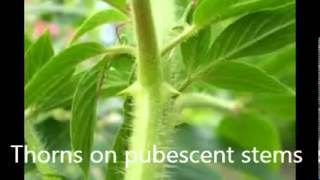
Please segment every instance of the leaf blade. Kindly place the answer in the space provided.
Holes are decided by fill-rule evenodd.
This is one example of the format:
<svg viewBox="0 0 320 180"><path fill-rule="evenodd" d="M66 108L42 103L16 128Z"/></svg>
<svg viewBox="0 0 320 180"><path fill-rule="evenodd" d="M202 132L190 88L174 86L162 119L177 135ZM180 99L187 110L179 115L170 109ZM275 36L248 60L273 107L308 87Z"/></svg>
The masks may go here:
<svg viewBox="0 0 320 180"><path fill-rule="evenodd" d="M221 122L217 130L220 135L224 137L229 139L234 142L241 145L242 148L250 149L254 147L260 150L280 150L280 142L277 131L272 123L252 113L242 113L244 114L236 115L232 116L232 115L225 117ZM247 141L243 141L244 138ZM268 134L268 136L265 135Z"/></svg>
<svg viewBox="0 0 320 180"><path fill-rule="evenodd" d="M24 76L24 82L25 84L29 82L29 81L36 72L54 55L54 53L48 30L46 32L42 34L39 38L33 45L29 47L25 54L25 62L24 71L25 69Z"/></svg>
<svg viewBox="0 0 320 180"><path fill-rule="evenodd" d="M272 93L281 94L293 94L293 91L276 79L260 69L256 67L244 63L236 62L221 62L213 66L209 72L202 74L200 79L205 82L218 87L241 92L254 93L259 93L274 94Z"/></svg>
<svg viewBox="0 0 320 180"><path fill-rule="evenodd" d="M182 58L187 70L189 73L196 69L198 65L198 61L197 60L205 58L206 53L210 46L211 32L211 28L206 28L199 32L198 35L189 39L186 42L182 43L180 47L182 55Z"/></svg>
<svg viewBox="0 0 320 180"><path fill-rule="evenodd" d="M106 76L102 85L101 94L101 96L106 97L115 96L123 90L127 88L130 84L129 79L130 81L130 76L132 75L132 71L134 64L134 59L125 55L119 55L121 56L116 56L111 59L111 66L107 72L106 70Z"/></svg>
<svg viewBox="0 0 320 180"><path fill-rule="evenodd" d="M63 51L49 60L34 76L25 86L25 109L31 105L37 103L37 101L41 101L42 98L48 95L48 93L53 92L52 90L58 87L63 81L63 79L72 75L74 71L75 66L82 61L87 59L104 53L105 49L101 45L94 43L82 43L68 48Z"/></svg>
<svg viewBox="0 0 320 180"><path fill-rule="evenodd" d="M127 7L126 0L102 0L105 2L117 9L118 9L124 13L127 13Z"/></svg>
<svg viewBox="0 0 320 180"><path fill-rule="evenodd" d="M33 42L32 41L26 33L24 35L24 52L26 52L29 48L29 46L30 48Z"/></svg>
<svg viewBox="0 0 320 180"><path fill-rule="evenodd" d="M83 173L85 179L88 175L90 162L90 158L91 148L93 143L93 139L96 120L97 93L96 95L98 81L97 83L98 75L98 71L90 71L84 75L77 86L75 94L73 99L72 106L72 117L70 129L71 135L71 142L73 151L78 151L78 150L82 152L82 161L79 165Z"/></svg>
<svg viewBox="0 0 320 180"><path fill-rule="evenodd" d="M283 0L285 1L271 0L267 1L261 0L227 0L223 1L215 0L202 0L198 6L193 16L193 23L200 27L203 27L211 23L216 23L231 17L238 16L248 13L264 9L281 7L289 4L294 2L291 0Z"/></svg>
<svg viewBox="0 0 320 180"><path fill-rule="evenodd" d="M73 43L83 35L88 32L104 24L110 23L114 23L122 21L125 21L127 18L128 17L119 11L112 9L109 9L105 10L99 11L94 14L85 20L82 25L78 28L71 41L71 43Z"/></svg>
<svg viewBox="0 0 320 180"><path fill-rule="evenodd" d="M253 97L251 102L249 102L249 107L256 111L275 118L278 120L293 121L295 120L296 108L295 110L296 100L295 96L291 95L273 95L271 96L257 96Z"/></svg>
<svg viewBox="0 0 320 180"><path fill-rule="evenodd" d="M281 144L279 132L274 124L266 119L254 113L250 112L245 112L247 113L242 113L238 115L229 115L224 118L220 123L216 130L217 133L220 138L226 140L232 144L234 144L243 149L249 150L255 148L259 151L274 151L281 150ZM276 170L280 168L280 163L271 162L267 163L272 169Z"/></svg>
<svg viewBox="0 0 320 180"><path fill-rule="evenodd" d="M293 5L289 7L282 8L275 10L270 10L262 11L250 14L241 18L231 25L218 37L209 50L207 61L214 61L238 59L239 58L269 53L295 41L294 34L295 30L294 27L295 22L294 17L294 12Z"/></svg>
<svg viewBox="0 0 320 180"><path fill-rule="evenodd" d="M105 179L108 180L112 179L113 180L121 180L124 178L124 174L120 173L125 170L125 151L127 151L129 146L129 144L127 140L130 136L131 134L131 129L130 129L132 122L132 115L129 113L133 110L132 103L132 99L133 98L129 97L125 100L124 105L124 121L119 129L118 129L116 137L113 144L113 151L118 155L117 158L117 162L115 163L112 161L108 163L106 171L106 175Z"/></svg>

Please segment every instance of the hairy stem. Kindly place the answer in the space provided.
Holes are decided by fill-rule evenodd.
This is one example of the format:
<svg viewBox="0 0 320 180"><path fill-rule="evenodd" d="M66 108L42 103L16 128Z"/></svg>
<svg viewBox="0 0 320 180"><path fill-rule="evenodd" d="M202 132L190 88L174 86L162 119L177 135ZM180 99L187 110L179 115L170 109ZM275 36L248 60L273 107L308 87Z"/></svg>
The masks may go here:
<svg viewBox="0 0 320 180"><path fill-rule="evenodd" d="M154 25L151 9L150 2L149 0L132 0L132 6L134 17L134 22L137 41L138 46L137 55L137 92L133 94L134 100L134 117L132 126L133 130L129 145L129 151L136 152L144 159L146 159L148 155L148 151L152 151L153 145L159 144L159 129L161 125L161 115L163 111L164 97L162 88L163 84L162 75L160 64L160 58ZM129 164L127 171L125 175L125 180L152 180L157 178L162 168L163 170L163 165L159 164L145 163L138 161L136 161Z"/></svg>

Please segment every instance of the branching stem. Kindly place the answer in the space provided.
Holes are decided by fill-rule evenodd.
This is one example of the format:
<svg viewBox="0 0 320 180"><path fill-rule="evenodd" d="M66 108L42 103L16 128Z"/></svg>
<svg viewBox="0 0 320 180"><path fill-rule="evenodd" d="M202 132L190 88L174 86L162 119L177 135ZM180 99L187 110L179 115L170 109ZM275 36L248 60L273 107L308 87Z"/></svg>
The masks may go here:
<svg viewBox="0 0 320 180"><path fill-rule="evenodd" d="M197 32L197 30L196 26L192 25L185 28L185 29L182 33L166 46L164 48L161 52L161 56L163 56L170 52L173 49L178 45L192 36Z"/></svg>

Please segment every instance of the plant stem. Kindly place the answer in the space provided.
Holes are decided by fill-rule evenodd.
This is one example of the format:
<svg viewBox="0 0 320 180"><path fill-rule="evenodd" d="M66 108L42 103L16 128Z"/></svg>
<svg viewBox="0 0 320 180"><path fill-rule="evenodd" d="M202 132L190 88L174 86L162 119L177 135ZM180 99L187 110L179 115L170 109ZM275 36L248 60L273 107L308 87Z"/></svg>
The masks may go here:
<svg viewBox="0 0 320 180"><path fill-rule="evenodd" d="M181 86L180 86L178 90L179 92L183 92L192 82L192 79L190 78L188 78L184 81L183 82Z"/></svg>
<svg viewBox="0 0 320 180"><path fill-rule="evenodd" d="M133 56L135 56L135 49L129 46L117 46L115 47L106 48L106 50L105 48L106 54L111 55L127 54Z"/></svg>
<svg viewBox="0 0 320 180"><path fill-rule="evenodd" d="M163 111L163 106L164 98L162 90L162 74L160 64L160 58L154 25L151 9L150 2L149 0L132 0L135 29L138 47L137 60L137 77L138 91L133 94L134 100L134 117L132 125L133 129L129 144L129 150L138 154L144 159L146 159L148 155L148 151L152 151L153 145L159 144L159 129L161 125L161 115ZM163 166L164 165L159 164L145 163L137 161L129 164L127 171L125 175L125 180L152 180L157 178Z"/></svg>
<svg viewBox="0 0 320 180"><path fill-rule="evenodd" d="M177 106L179 110L190 107L208 107L231 113L239 111L242 107L243 105L241 101L239 100L227 100L215 97L207 94L201 93L186 93L181 96L177 99L176 106Z"/></svg>
<svg viewBox="0 0 320 180"><path fill-rule="evenodd" d="M170 52L171 50L184 41L195 34L197 31L197 30L196 26L192 25L185 28L185 29L181 34L166 46L164 48L161 52L161 56L163 56Z"/></svg>
<svg viewBox="0 0 320 180"><path fill-rule="evenodd" d="M153 84L158 83L161 78L160 63L160 58L158 50L158 46L151 10L150 4L149 0L132 0L134 16L136 36L138 45L138 78L140 82L141 82L143 86L148 86Z"/></svg>

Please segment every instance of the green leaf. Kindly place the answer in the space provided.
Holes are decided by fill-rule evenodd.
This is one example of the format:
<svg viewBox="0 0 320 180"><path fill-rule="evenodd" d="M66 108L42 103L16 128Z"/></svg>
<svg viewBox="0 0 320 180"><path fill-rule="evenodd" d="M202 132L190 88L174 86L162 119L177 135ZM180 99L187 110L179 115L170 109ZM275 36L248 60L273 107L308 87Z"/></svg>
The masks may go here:
<svg viewBox="0 0 320 180"><path fill-rule="evenodd" d="M109 161L107 165L106 176L105 180L123 180L124 176L124 174L120 172L126 171L125 170L125 153L128 149L129 145L128 143L128 139L130 138L131 133L132 117L131 113L133 109L132 104L132 98L129 97L125 100L124 105L124 121L118 131L114 142L112 150L117 153L117 162L113 164L113 161Z"/></svg>
<svg viewBox="0 0 320 180"><path fill-rule="evenodd" d="M84 73L80 73L72 76L72 72L69 74L65 75L62 81L60 81L60 84L53 89L55 90L48 93L48 94L39 101L37 103L37 111L41 111L43 112L48 111L55 108L62 107L67 107L71 105L71 103L76 86L78 83L83 74Z"/></svg>
<svg viewBox="0 0 320 180"><path fill-rule="evenodd" d="M206 62L207 55L208 51L211 46L212 42L214 42L217 37L222 33L224 29L230 25L233 21L229 20L230 21L224 21L216 24L212 26L209 26L201 30L195 34L185 41L181 43L180 48L183 62L186 69L187 74L190 75L198 70L201 66L205 66Z"/></svg>
<svg viewBox="0 0 320 180"><path fill-rule="evenodd" d="M240 92L255 93L259 93L264 94L262 93L289 94L293 94L292 90L291 90L279 81L265 72L258 68L244 63L236 62L220 62L214 66L207 72L201 75L201 79L206 83L222 88L236 91Z"/></svg>
<svg viewBox="0 0 320 180"><path fill-rule="evenodd" d="M123 21L127 20L127 16L122 13L119 11L112 9L106 9L108 10L104 10L97 12L84 21L83 23L77 30L71 41L71 43L75 42L75 41L87 32L92 30L97 27L108 23L114 23Z"/></svg>
<svg viewBox="0 0 320 180"><path fill-rule="evenodd" d="M291 69L291 66L295 64L295 58L296 52L295 45L294 43L273 53L267 54L262 56L258 56L259 60L258 62L256 61L257 57L253 57L249 58L249 61L263 69L270 74L275 75L281 74L282 73L287 70ZM248 57L243 60L248 61ZM290 68L286 68L289 66Z"/></svg>
<svg viewBox="0 0 320 180"><path fill-rule="evenodd" d="M90 162L90 156L91 150L93 143L94 133L96 122L96 116L97 96L98 76L99 74L97 70L93 69L84 75L77 86L75 94L73 99L72 106L71 134L71 139L72 149L75 151L82 151L82 157L83 159L81 163L79 164L84 174L84 178L86 179L88 175Z"/></svg>
<svg viewBox="0 0 320 180"><path fill-rule="evenodd" d="M295 121L295 113L296 97L292 95L261 95L259 96L254 96L248 106L249 107L256 110L261 113L268 115L270 115L276 119L277 120Z"/></svg>
<svg viewBox="0 0 320 180"><path fill-rule="evenodd" d="M199 65L199 60L204 59L206 55L210 45L211 33L211 28L206 28L198 33L197 35L192 37L185 42L181 44L181 50L183 61L186 67L188 74L198 67Z"/></svg>
<svg viewBox="0 0 320 180"><path fill-rule="evenodd" d="M294 35L295 31L295 15L293 5L288 7L282 8L275 10L269 10L252 13L241 18L231 25L219 36L211 47L209 51L207 59L208 63L212 63L212 61L229 60L245 57L269 53L295 41Z"/></svg>
<svg viewBox="0 0 320 180"><path fill-rule="evenodd" d="M30 105L38 103L42 101L47 96L54 92L58 88L61 86L64 81L73 74L76 65L82 61L101 54L107 51L100 45L95 43L83 43L71 47L66 49L60 53L49 60L34 76L25 86L25 109L29 107Z"/></svg>
<svg viewBox="0 0 320 180"><path fill-rule="evenodd" d="M129 95L124 102L124 111L123 109L124 117L124 121L119 129L118 129L116 137L113 143L112 150L116 152L117 156L117 160L116 164L111 161L107 164L106 175L106 180L112 179L113 180L123 180L124 174L120 172L125 171L125 151L128 150L128 140L130 136L131 132L132 115L131 113L133 109L132 104L132 99ZM107 73L104 83L101 90L101 94L105 97L117 95L121 91L128 87L130 84L134 63L133 59L127 56L119 56L112 59L111 67Z"/></svg>
<svg viewBox="0 0 320 180"><path fill-rule="evenodd" d="M245 113L228 115L222 120L216 130L218 136L224 140L241 148L247 150L251 150L255 148L260 151L266 151L264 150L270 151L281 150L281 145L280 136L278 131L275 125L270 121L254 113L247 112ZM271 162L266 164L270 166L270 170L278 170L280 166L280 163L275 163Z"/></svg>
<svg viewBox="0 0 320 180"><path fill-rule="evenodd" d="M258 65L267 72L279 78L280 80L293 88L295 88L295 63L296 56L295 58L296 53L295 49L295 45L294 44L287 47L289 48L284 48L279 52L274 55L267 58L260 63Z"/></svg>
<svg viewBox="0 0 320 180"><path fill-rule="evenodd" d="M111 66L107 72L106 70L106 76L104 79L103 85L102 86L101 95L104 97L116 96L120 92L128 87L130 83L129 84L130 75L131 77L134 61L131 57L125 55L121 55L119 56L115 56L115 57L111 59Z"/></svg>
<svg viewBox="0 0 320 180"><path fill-rule="evenodd" d="M53 118L48 118L42 122L35 124L35 129L38 133L40 136L43 142L47 142L45 144L45 149L49 151L60 150L70 150L71 148L70 144L69 131L70 130L68 121L59 121Z"/></svg>
<svg viewBox="0 0 320 180"><path fill-rule="evenodd" d="M222 1L218 0L202 0L197 8L194 13L193 20L194 24L195 24L199 26L203 26L209 23L214 21L219 17L222 12L226 11L231 5L237 1L238 0L226 0Z"/></svg>
<svg viewBox="0 0 320 180"><path fill-rule="evenodd" d="M27 34L24 34L24 52L28 52L26 51L31 47L32 43L32 41L28 36Z"/></svg>
<svg viewBox="0 0 320 180"><path fill-rule="evenodd" d="M235 114L227 116L221 121L217 129L219 136L233 143L238 145L242 148L247 149L251 149L255 147L259 150L280 150L281 148L279 136L276 127L269 121L255 114L251 113L244 113L240 114Z"/></svg>
<svg viewBox="0 0 320 180"><path fill-rule="evenodd" d="M261 0L223 0L225 1L217 0L202 0L199 5L194 12L193 21L197 26L202 27L206 25L211 23L215 23L220 21L234 16L238 16L255 11L264 9L269 8L274 8L292 3L292 0Z"/></svg>
<svg viewBox="0 0 320 180"><path fill-rule="evenodd" d="M24 70L25 68L24 77L24 83L27 84L34 74L54 55L54 53L48 31L46 31L27 51L25 54L25 63ZM25 39L25 43L27 43L26 41Z"/></svg>
<svg viewBox="0 0 320 180"><path fill-rule="evenodd" d="M24 136L27 146L28 144L28 149L37 153L46 150L44 144L39 136L39 134L35 128L35 126L34 119L27 119L24 124ZM40 172L43 179L52 180L60 180L64 178L59 178L60 175L57 170L54 166L54 163L42 163L38 162L35 164L38 171Z"/></svg>
<svg viewBox="0 0 320 180"><path fill-rule="evenodd" d="M117 9L123 12L123 13L127 13L127 3L126 5L127 0L103 0L103 1Z"/></svg>
<svg viewBox="0 0 320 180"><path fill-rule="evenodd" d="M188 0L173 0L175 1L176 9L176 17L181 17L179 18L183 17L184 14L186 14L186 11L189 12L188 6L190 5L190 1Z"/></svg>
<svg viewBox="0 0 320 180"><path fill-rule="evenodd" d="M177 127L173 137L175 143L176 141L175 148L177 150L187 150L190 152L194 150L204 151L209 150L215 151L220 150L227 150L228 147L232 147L235 152L233 156L235 163L229 163L219 164L225 168L223 169L227 168L228 172L233 172L235 169L238 175L240 171L241 172L252 175L260 179L271 180L280 179L275 172L270 170L270 166L268 166L262 163L251 163L245 164L241 163L241 153L244 149L229 143L225 141L221 138L217 137L217 131L213 132L211 127L205 126L192 126L184 124ZM220 179L218 175L214 176L215 170L217 170L214 165L218 164L210 164L207 166L203 166L199 169L198 164L192 164L195 166L183 167L176 163L177 168L178 169L174 168L169 172L173 171L173 173L177 172L181 176L186 176L182 179L198 179L193 177L193 174L182 171L178 168L187 168L189 172L192 172L197 174L200 173L198 177L203 177L200 179L212 179L212 177L217 177L215 178ZM231 179L239 177L240 176L233 176ZM203 171L209 171L206 173ZM225 179L225 174L223 176Z"/></svg>
<svg viewBox="0 0 320 180"><path fill-rule="evenodd" d="M202 163L197 164L190 162L186 163L182 163L174 164L175 168L169 168L170 178L174 179L175 180L189 180L204 179L202 180L208 179L221 180L223 179L214 168L209 165Z"/></svg>
<svg viewBox="0 0 320 180"><path fill-rule="evenodd" d="M180 151L187 150L188 152L197 151L217 150L218 144L211 140L212 136L209 137L205 135L211 135L208 129L203 129L198 126L191 126L183 124L177 127L172 137L174 142L176 142L174 149L179 152ZM213 179L220 180L223 178L218 173L214 167L210 164L196 163L189 162L187 163L177 163L172 166L168 165L169 166L168 170L170 175L172 179L177 180L187 180L204 179L202 180Z"/></svg>

